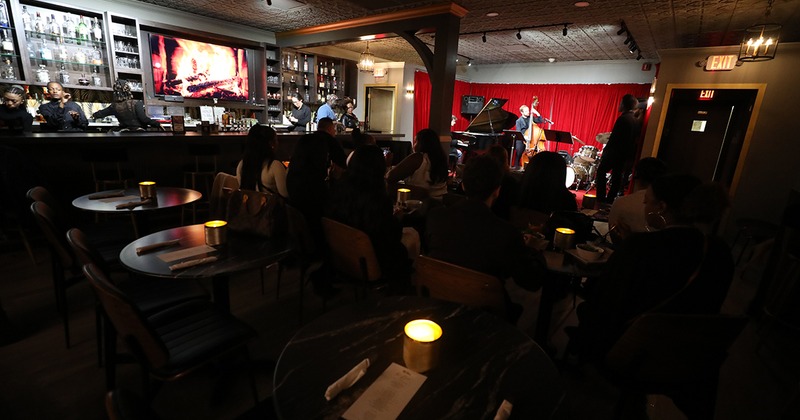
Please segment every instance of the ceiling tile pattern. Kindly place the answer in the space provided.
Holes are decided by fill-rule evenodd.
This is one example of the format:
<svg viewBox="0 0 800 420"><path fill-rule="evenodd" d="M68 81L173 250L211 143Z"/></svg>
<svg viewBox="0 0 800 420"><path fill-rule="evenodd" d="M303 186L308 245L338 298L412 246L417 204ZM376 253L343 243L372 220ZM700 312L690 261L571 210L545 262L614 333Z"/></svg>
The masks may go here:
<svg viewBox="0 0 800 420"><path fill-rule="evenodd" d="M657 60L660 49L729 45L739 43L741 30L756 23L773 22L783 25L781 41L800 41L800 0L775 0L769 17L765 18L768 0L594 0L589 7L577 8L572 0L455 0L470 12L462 19L458 54L477 63L542 62L554 57L557 61L618 60L635 60L638 54L631 54L623 43L625 35L617 35L622 19L633 35L645 60ZM268 6L264 0L136 0L143 2L238 23L274 32L279 32L416 7L451 2L440 0L419 1L411 0L295 0L297 7L286 10ZM370 49L376 56L394 61L403 61L422 64L416 53L402 38L389 38L370 43ZM341 48L359 52L365 47L363 42L337 44ZM562 35L562 26L542 27L540 26L569 22L567 36ZM434 40L430 34L420 34L420 38L433 48ZM539 27L521 31L522 40L516 38L517 29ZM488 31L485 44L481 39L483 31ZM486 17L489 12L498 12L498 17Z"/></svg>

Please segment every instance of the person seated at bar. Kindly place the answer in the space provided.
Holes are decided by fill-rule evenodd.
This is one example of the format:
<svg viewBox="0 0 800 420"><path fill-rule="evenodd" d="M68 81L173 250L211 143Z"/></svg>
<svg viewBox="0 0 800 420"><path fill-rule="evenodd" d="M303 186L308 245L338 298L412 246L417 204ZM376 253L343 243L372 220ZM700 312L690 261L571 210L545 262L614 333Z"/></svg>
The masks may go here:
<svg viewBox="0 0 800 420"><path fill-rule="evenodd" d="M538 153L532 157L525 169L520 185L519 195L517 203L521 207L549 214L555 211L577 211L577 203L575 197L565 186L566 174L566 166L563 158L558 153L545 151Z"/></svg>
<svg viewBox="0 0 800 420"><path fill-rule="evenodd" d="M52 81L47 84L47 88L49 95L49 102L42 104L37 111L44 117L45 122L41 127L42 131L85 131L88 126L88 121L79 105L70 100L72 95L65 91L60 82Z"/></svg>
<svg viewBox="0 0 800 420"><path fill-rule="evenodd" d="M403 228L398 218L394 216L393 198L389 195L384 177L386 166L382 150L374 145L364 145L354 151L348 167L341 179L332 185L326 215L333 219L365 232L370 238L384 278L388 282L395 293L404 293L410 291L411 261L405 243L411 249L419 251L419 236L413 228Z"/></svg>
<svg viewBox="0 0 800 420"><path fill-rule="evenodd" d="M633 318L645 312L688 314L715 314L719 312L732 281L734 264L730 249L721 238L705 234L694 224L698 220L715 219L704 211L700 214L691 211L699 206L691 201L702 196L693 192L699 188L704 188L696 177L689 175L665 175L654 180L645 193L644 204L649 232L632 234L620 244L609 259L607 272L588 291L587 300L579 305L577 312L579 323L577 329L569 331L571 347L583 360L602 363L607 353L622 334ZM720 210L724 205L715 207Z"/></svg>
<svg viewBox="0 0 800 420"><path fill-rule="evenodd" d="M429 198L440 199L447 191L448 161L440 143L438 134L429 127L418 132L414 139L412 146L414 151L388 172L386 176L389 185L393 185L403 179L407 185L416 186L427 189Z"/></svg>
<svg viewBox="0 0 800 420"><path fill-rule="evenodd" d="M311 120L311 111L309 107L305 105L301 96L297 95L292 95L291 100L295 108L291 113L289 120L292 124L288 131L303 132L307 130L307 125Z"/></svg>
<svg viewBox="0 0 800 420"><path fill-rule="evenodd" d="M318 125L322 118L329 118L333 121L337 121L336 115L333 109L339 99L337 95L333 94L326 95L326 101L323 105L318 108L316 115L316 121Z"/></svg>
<svg viewBox="0 0 800 420"><path fill-rule="evenodd" d="M143 101L134 99L131 90L130 84L125 80L117 80L113 87L113 93L114 103L102 110L95 112L91 118L98 119L113 115L117 118L120 131L144 131L148 127L153 127L163 131L163 129L158 122L148 117L145 111Z"/></svg>
<svg viewBox="0 0 800 420"><path fill-rule="evenodd" d="M276 193L284 197L288 196L286 184L286 169L282 163L275 158L275 148L277 144L277 135L274 129L268 126L257 124L249 130L242 159L238 164L236 170L236 176L242 189Z"/></svg>
<svg viewBox="0 0 800 420"><path fill-rule="evenodd" d="M515 177L511 175L510 171L508 151L502 146L497 144L490 147L487 151L487 155L491 156L503 169L503 176L499 195L491 207L493 212L499 217L505 220L510 220L511 207L515 205L519 192L519 183Z"/></svg>
<svg viewBox="0 0 800 420"><path fill-rule="evenodd" d="M633 232L646 232L646 226L644 206L644 198L647 189L655 179L666 174L667 168L665 162L653 157L646 157L637 162L635 167L634 184L634 193L618 197L611 206L608 223L613 240L616 244Z"/></svg>
<svg viewBox="0 0 800 420"><path fill-rule="evenodd" d="M0 104L0 133L16 134L27 133L32 131L33 116L29 113L24 105L25 101L25 89L19 85L11 85L4 91L2 104Z"/></svg>
<svg viewBox="0 0 800 420"><path fill-rule="evenodd" d="M530 291L535 291L539 289L547 274L545 261L541 252L527 246L522 233L508 222L497 217L490 209L500 193L503 172L501 166L490 156L483 155L471 159L466 165L462 183L467 199L448 207L439 207L431 210L428 216L423 244L430 257L492 275L502 279L512 277L519 286ZM520 313L517 307L507 300L510 320L516 321Z"/></svg>
<svg viewBox="0 0 800 420"><path fill-rule="evenodd" d="M351 131L359 127L359 121L357 116L353 113L355 106L352 101L352 100L348 98L345 103L345 113L343 113L339 121L347 132Z"/></svg>

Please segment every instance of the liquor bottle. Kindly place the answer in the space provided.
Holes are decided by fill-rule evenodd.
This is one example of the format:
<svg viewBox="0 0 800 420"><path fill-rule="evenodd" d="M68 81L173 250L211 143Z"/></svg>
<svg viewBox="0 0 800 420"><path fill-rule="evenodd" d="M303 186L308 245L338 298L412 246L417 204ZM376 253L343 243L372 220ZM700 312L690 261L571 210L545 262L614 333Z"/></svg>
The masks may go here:
<svg viewBox="0 0 800 420"><path fill-rule="evenodd" d="M35 58L36 56L32 44L32 42L28 42L27 44L28 54L29 58Z"/></svg>
<svg viewBox="0 0 800 420"><path fill-rule="evenodd" d="M0 26L3 27L8 27L9 25L9 16L5 1L1 1L0 4Z"/></svg>
<svg viewBox="0 0 800 420"><path fill-rule="evenodd" d="M23 12L21 18L23 23L23 27L25 31L29 31L29 32L33 30L32 19L30 14L27 10L27 6L23 6Z"/></svg>
<svg viewBox="0 0 800 420"><path fill-rule="evenodd" d="M94 45L91 53L90 60L92 64L97 65L102 65L103 63L102 59L102 55L97 45Z"/></svg>
<svg viewBox="0 0 800 420"><path fill-rule="evenodd" d="M319 68L318 75L320 78L320 82L323 74L323 66L322 62L319 63Z"/></svg>
<svg viewBox="0 0 800 420"><path fill-rule="evenodd" d="M333 78L333 89L336 90L338 89L338 85L335 75Z"/></svg>
<svg viewBox="0 0 800 420"><path fill-rule="evenodd" d="M66 20L67 20L66 25L66 32L63 36L70 37L77 37L77 29L73 15L69 14Z"/></svg>
<svg viewBox="0 0 800 420"><path fill-rule="evenodd" d="M40 83L48 83L50 80L50 76L49 71L44 64L40 64L42 65L39 65L39 69L36 70L36 81Z"/></svg>
<svg viewBox="0 0 800 420"><path fill-rule="evenodd" d="M94 40L98 42L102 41L103 35L103 33L101 25L98 20L95 16L94 19L92 23L92 31L94 38Z"/></svg>
<svg viewBox="0 0 800 420"><path fill-rule="evenodd" d="M36 17L34 23L34 31L39 33L43 32L45 27L45 23L43 19L41 17L40 12L36 11Z"/></svg>
<svg viewBox="0 0 800 420"><path fill-rule="evenodd" d="M69 22L70 16L71 15L67 14L66 15L62 15L61 30L61 32L62 36L67 37L71 37L72 32L69 31Z"/></svg>
<svg viewBox="0 0 800 420"><path fill-rule="evenodd" d="M2 38L1 42L2 46L2 49L4 52L13 54L14 50L13 40L10 37L7 30L4 29L2 32Z"/></svg>
<svg viewBox="0 0 800 420"><path fill-rule="evenodd" d="M81 64L86 64L87 62L87 56L83 49L78 49L74 54L74 61Z"/></svg>
<svg viewBox="0 0 800 420"><path fill-rule="evenodd" d="M328 71L327 62L326 62L324 63L323 64L323 73L326 77L328 75Z"/></svg>
<svg viewBox="0 0 800 420"><path fill-rule="evenodd" d="M59 39L58 54L58 59L62 61L69 61L69 55L65 44L64 44L62 39Z"/></svg>
<svg viewBox="0 0 800 420"><path fill-rule="evenodd" d="M335 66L333 62L331 63L330 74L331 76L335 76Z"/></svg>
<svg viewBox="0 0 800 420"><path fill-rule="evenodd" d="M15 80L16 78L15 72L17 71L15 69L11 62L10 58L6 57L4 60L4 65L2 69L2 77L5 79Z"/></svg>
<svg viewBox="0 0 800 420"><path fill-rule="evenodd" d="M64 64L62 63L60 67L60 69L58 73L58 80L63 84L69 84L70 82L70 75L68 71L66 69Z"/></svg>
<svg viewBox="0 0 800 420"><path fill-rule="evenodd" d="M308 80L307 75L304 74L304 77L303 82L304 86L308 86Z"/></svg>
<svg viewBox="0 0 800 420"><path fill-rule="evenodd" d="M61 30L60 27L57 22L56 18L54 14L51 14L51 16L49 20L48 29L49 34L57 37L61 34Z"/></svg>
<svg viewBox="0 0 800 420"><path fill-rule="evenodd" d="M51 60L53 59L53 55L52 51L45 42L42 42L41 47L39 51L40 58L44 60Z"/></svg>
<svg viewBox="0 0 800 420"><path fill-rule="evenodd" d="M293 61L293 65L292 67L295 71L299 70L299 65L297 57L297 53L296 55L295 53Z"/></svg>
<svg viewBox="0 0 800 420"><path fill-rule="evenodd" d="M303 71L307 73L309 70L308 58L307 55L304 55L303 60Z"/></svg>
<svg viewBox="0 0 800 420"><path fill-rule="evenodd" d="M77 31L78 33L76 37L80 39L87 40L89 39L89 29L85 23L84 21L84 17L80 16L78 25L77 26Z"/></svg>
<svg viewBox="0 0 800 420"><path fill-rule="evenodd" d="M92 72L92 82L93 86L102 86L102 80L98 72L98 71L97 67L95 67Z"/></svg>

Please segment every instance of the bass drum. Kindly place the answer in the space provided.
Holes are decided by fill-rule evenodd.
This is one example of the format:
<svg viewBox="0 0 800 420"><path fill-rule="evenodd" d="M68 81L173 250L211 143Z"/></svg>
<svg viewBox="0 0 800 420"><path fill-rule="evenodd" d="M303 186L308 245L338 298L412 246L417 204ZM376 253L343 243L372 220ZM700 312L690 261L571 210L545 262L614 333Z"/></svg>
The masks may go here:
<svg viewBox="0 0 800 420"><path fill-rule="evenodd" d="M570 188L575 182L576 177L576 173L572 166L567 166L566 168L567 170L565 182L565 186L566 188Z"/></svg>

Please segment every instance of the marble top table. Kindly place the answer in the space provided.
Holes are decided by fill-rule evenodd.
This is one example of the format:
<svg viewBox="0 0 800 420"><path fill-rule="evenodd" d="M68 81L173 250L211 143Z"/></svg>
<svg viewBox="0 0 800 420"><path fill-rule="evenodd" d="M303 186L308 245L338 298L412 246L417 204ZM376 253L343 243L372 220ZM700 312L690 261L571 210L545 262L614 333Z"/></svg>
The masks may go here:
<svg viewBox="0 0 800 420"><path fill-rule="evenodd" d="M428 377L400 414L399 419L438 419L442 418L493 419L502 402L506 400L513 403L512 418L550 418L561 407L565 394L557 369L538 345L516 327L482 310L422 297L389 297L378 301L357 303L327 313L303 327L286 345L279 359L275 370L273 398L279 417L283 419L338 419L393 362L403 366L404 325L413 319L426 318L436 322L443 328L440 363L436 368L423 374ZM330 401L324 398L325 389L366 357L372 364L360 380Z"/></svg>

